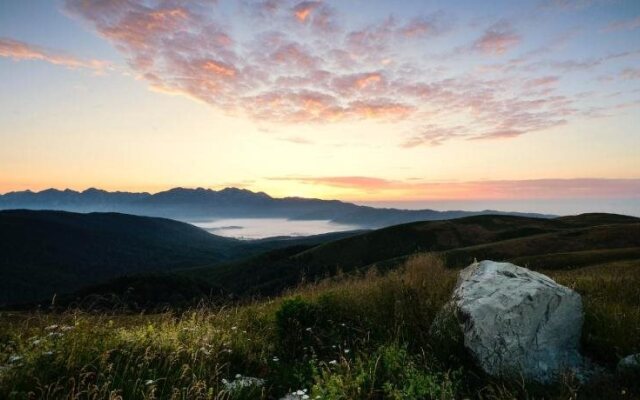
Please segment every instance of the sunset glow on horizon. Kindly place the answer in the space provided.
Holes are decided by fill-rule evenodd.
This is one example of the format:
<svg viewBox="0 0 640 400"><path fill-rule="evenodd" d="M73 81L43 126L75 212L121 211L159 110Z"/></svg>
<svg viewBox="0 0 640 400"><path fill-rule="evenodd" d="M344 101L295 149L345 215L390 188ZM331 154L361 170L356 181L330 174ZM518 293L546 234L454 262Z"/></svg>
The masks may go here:
<svg viewBox="0 0 640 400"><path fill-rule="evenodd" d="M56 1L32 0L0 3L0 193L51 188L82 190L92 187L108 190L159 192L173 187L240 188L265 192L275 197L297 196L365 202L374 201L557 199L640 199L640 2L633 0L537 0L518 2L363 1L236 0Z"/></svg>

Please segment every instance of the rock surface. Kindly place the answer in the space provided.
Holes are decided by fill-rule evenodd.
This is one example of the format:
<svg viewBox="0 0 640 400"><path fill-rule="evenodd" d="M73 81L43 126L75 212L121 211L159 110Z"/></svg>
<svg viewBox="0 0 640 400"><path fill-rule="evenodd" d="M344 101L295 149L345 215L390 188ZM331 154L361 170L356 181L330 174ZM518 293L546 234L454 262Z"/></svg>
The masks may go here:
<svg viewBox="0 0 640 400"><path fill-rule="evenodd" d="M630 355L620 360L617 367L618 372L623 374L627 374L631 373L636 374L640 373L640 353L636 354Z"/></svg>
<svg viewBox="0 0 640 400"><path fill-rule="evenodd" d="M565 372L570 371L579 374L578 370L583 362L578 350L583 322L582 300L578 293L557 283L546 276L512 264L488 261L473 264L461 271L453 296L453 305L464 336L464 345L482 369L490 375L508 377L522 377L528 380L549 383Z"/></svg>

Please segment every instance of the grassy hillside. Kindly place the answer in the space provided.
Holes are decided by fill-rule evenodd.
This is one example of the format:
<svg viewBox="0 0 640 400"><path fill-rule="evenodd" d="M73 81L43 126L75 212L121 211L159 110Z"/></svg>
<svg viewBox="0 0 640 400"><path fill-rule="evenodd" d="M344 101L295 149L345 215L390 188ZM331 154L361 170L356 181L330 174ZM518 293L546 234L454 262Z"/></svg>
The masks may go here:
<svg viewBox="0 0 640 400"><path fill-rule="evenodd" d="M81 214L49 211L17 211L0 211L0 304L11 303L47 298L54 294L77 289L85 285L128 274L166 270L214 262L227 259L234 253L237 243L233 240L214 236L190 225L166 219L141 217L110 213Z"/></svg>
<svg viewBox="0 0 640 400"><path fill-rule="evenodd" d="M119 278L119 282L92 287L98 293L109 293L114 289L122 295L131 284L139 288L144 280L127 276L145 273L155 273L221 262L245 257L273 249L294 246L312 247L325 242L350 236L356 232L340 232L301 238L286 237L252 241L244 241L217 236L188 224L167 219L135 216L115 213L96 213L84 214L56 211L0 210L0 306L51 299L54 294L63 294L106 282L111 279ZM185 279L156 277L151 281L158 283L154 291L152 283L146 282L141 290L159 301L172 281L180 282L182 286L176 285L175 290L184 290ZM197 285L210 287L206 292L212 292L212 286L201 281ZM91 293L84 289L80 295ZM195 289L193 297L201 292ZM70 299L65 295L59 300ZM165 294L167 301L172 297Z"/></svg>
<svg viewBox="0 0 640 400"><path fill-rule="evenodd" d="M560 268L571 267L574 263L568 253L588 251L604 251L597 256L604 260L628 259L635 256L640 245L640 219L612 214L587 214L579 216L550 219L542 219L508 216L477 216L444 221L432 221L413 223L386 228L327 243L300 251L292 250L259 255L249 259L215 266L184 270L181 274L198 278L214 284L220 285L237 294L252 294L273 295L302 281L312 281L339 273L365 269L375 264L380 268L389 268L400 264L413 254L426 251L442 253L449 266L459 267L467 265L474 259L519 260L537 268L547 266L535 259L547 260L556 253L554 265Z"/></svg>
<svg viewBox="0 0 640 400"><path fill-rule="evenodd" d="M5 313L0 317L0 398L15 399L39 398L212 399L277 399L297 391L287 399L364 400L393 399L640 399L639 377L616 375L611 368L620 357L640 351L640 330L640 260L598 263L579 269L546 271L561 283L572 287L582 294L586 313L583 334L583 351L606 369L607 373L585 385L570 376L564 376L554 385L540 386L522 382L492 379L482 374L463 354L455 337L443 341L442 335L429 333L430 323L449 297L458 271L446 267L438 257L426 254L413 257L400 268L383 275L371 271L365 276L340 276L311 285L304 285L280 297L239 307L200 307L181 314L170 313L147 315L95 315L72 311L63 314Z"/></svg>

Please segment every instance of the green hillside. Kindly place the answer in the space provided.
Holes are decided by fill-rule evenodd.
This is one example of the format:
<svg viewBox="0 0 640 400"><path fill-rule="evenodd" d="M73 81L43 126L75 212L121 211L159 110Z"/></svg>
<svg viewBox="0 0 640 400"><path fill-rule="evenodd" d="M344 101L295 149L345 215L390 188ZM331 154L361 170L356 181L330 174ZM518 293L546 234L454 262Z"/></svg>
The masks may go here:
<svg viewBox="0 0 640 400"><path fill-rule="evenodd" d="M527 256L526 262L536 267L535 257L549 257L554 254L601 250L606 252L599 255L603 260L626 259L636 255L640 244L640 219L632 217L609 214L585 214L580 216L551 219L542 219L508 216L477 216L444 221L427 221L394 226L327 243L300 251L296 249L263 254L249 259L215 266L184 270L181 274L196 277L224 287L235 293L273 295L302 281L310 281L375 265L381 268L390 268L403 262L411 255L420 252L434 252L443 254L449 266L459 267L467 265L474 259L521 260ZM558 268L571 267L570 257L565 255L566 264L556 262Z"/></svg>

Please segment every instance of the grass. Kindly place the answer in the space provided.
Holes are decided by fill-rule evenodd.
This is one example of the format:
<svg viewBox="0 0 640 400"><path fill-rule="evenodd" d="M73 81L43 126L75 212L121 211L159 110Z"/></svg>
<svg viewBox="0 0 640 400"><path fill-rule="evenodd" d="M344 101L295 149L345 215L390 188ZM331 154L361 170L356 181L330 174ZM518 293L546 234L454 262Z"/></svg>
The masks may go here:
<svg viewBox="0 0 640 400"><path fill-rule="evenodd" d="M637 380L609 374L585 387L568 375L552 386L541 387L516 381L499 381L485 376L463 357L454 357L435 338L430 326L449 297L458 271L445 268L440 259L426 253L409 259L403 267L383 274L372 270L359 275L341 275L310 285L303 285L277 298L234 307L201 306L180 314L168 313L151 315L91 314L75 311L59 314L37 313L3 313L0 319L0 399L276 399L287 395L292 399L449 399L455 398L510 399L640 398ZM553 278L583 294L586 316L583 334L585 354L610 367L621 356L640 351L640 261L618 261L572 270L549 271Z"/></svg>

